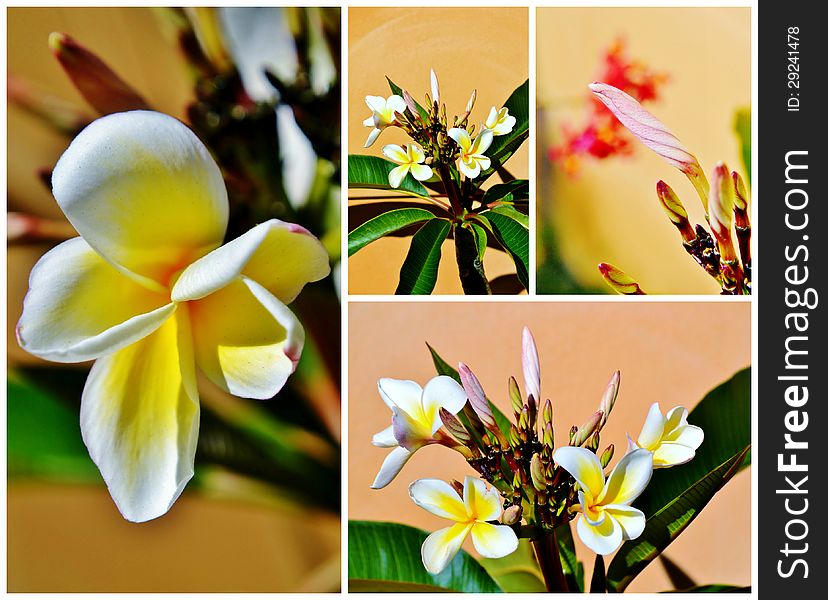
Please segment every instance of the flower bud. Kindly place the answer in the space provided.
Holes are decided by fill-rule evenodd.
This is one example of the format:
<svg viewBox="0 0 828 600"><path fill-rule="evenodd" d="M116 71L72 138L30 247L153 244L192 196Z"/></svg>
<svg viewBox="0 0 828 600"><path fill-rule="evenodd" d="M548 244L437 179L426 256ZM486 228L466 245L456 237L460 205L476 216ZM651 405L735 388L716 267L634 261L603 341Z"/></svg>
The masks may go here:
<svg viewBox="0 0 828 600"><path fill-rule="evenodd" d="M521 519L522 515L522 508L519 504L515 504L505 509L502 516L501 521L504 525L513 525L519 523Z"/></svg>
<svg viewBox="0 0 828 600"><path fill-rule="evenodd" d="M612 459L614 452L614 444L610 444L601 455L599 460L603 468L606 468Z"/></svg>
<svg viewBox="0 0 828 600"><path fill-rule="evenodd" d="M735 196L733 182L728 175L726 166L722 163L715 166L711 189L709 208L709 218L712 232L717 241L721 257L724 262L733 262L737 258L731 235L733 220L734 200Z"/></svg>
<svg viewBox="0 0 828 600"><path fill-rule="evenodd" d="M551 422L546 424L543 434L543 442L550 450L554 449L554 431Z"/></svg>
<svg viewBox="0 0 828 600"><path fill-rule="evenodd" d="M600 444L600 434L597 430L585 441L584 448L596 452Z"/></svg>
<svg viewBox="0 0 828 600"><path fill-rule="evenodd" d="M689 221L687 213L683 205L673 190L664 181L660 180L657 183L657 195L664 210L671 222L676 226L680 233L684 242L692 242L695 238L692 225Z"/></svg>
<svg viewBox="0 0 828 600"><path fill-rule="evenodd" d="M134 110L149 109L147 102L113 71L96 55L64 33L53 32L49 36L48 41L49 47L76 88L88 103L103 115Z"/></svg>
<svg viewBox="0 0 828 600"><path fill-rule="evenodd" d="M470 446L472 442L471 436L459 420L450 412L444 408L440 408L439 415L445 429L459 442L464 445Z"/></svg>
<svg viewBox="0 0 828 600"><path fill-rule="evenodd" d="M606 283L619 294L628 295L645 295L639 284L628 275L616 267L608 263L599 263L598 268Z"/></svg>
<svg viewBox="0 0 828 600"><path fill-rule="evenodd" d="M466 106L465 112L469 114L472 110L475 104L477 96L477 91L478 90L474 89L471 94Z"/></svg>
<svg viewBox="0 0 828 600"><path fill-rule="evenodd" d="M477 378L465 364L460 363L458 369L462 384L465 391L468 396L470 404L480 420L488 430L495 430L497 427L493 414L484 393L482 386Z"/></svg>
<svg viewBox="0 0 828 600"><path fill-rule="evenodd" d="M508 391L512 408L516 416L520 414L524 405L523 402L518 384L514 377L510 377Z"/></svg>
<svg viewBox="0 0 828 600"><path fill-rule="evenodd" d="M522 362L525 385L525 391L528 396L532 396L536 402L540 402L540 369L537 348L533 337L528 327L524 327L522 337Z"/></svg>
<svg viewBox="0 0 828 600"><path fill-rule="evenodd" d="M521 445L521 441L518 427L511 425L509 432L509 440L511 448L517 448Z"/></svg>
<svg viewBox="0 0 828 600"><path fill-rule="evenodd" d="M419 112L417 108L416 104L413 98L407 90L403 90L402 96L405 103L408 109L417 120L419 117Z"/></svg>
<svg viewBox="0 0 828 600"><path fill-rule="evenodd" d="M571 442L571 445L576 446L581 446L596 430L603 417L603 412L599 410L595 413L585 422L577 430Z"/></svg>
<svg viewBox="0 0 828 600"><path fill-rule="evenodd" d="M532 457L530 464L530 472L533 485L537 491L541 491L545 490L547 486L547 481L545 475L545 470L539 454L535 453Z"/></svg>
<svg viewBox="0 0 828 600"><path fill-rule="evenodd" d="M599 425L599 431L605 424L609 415L613 408L620 388L620 371L616 371L612 376L606 388L598 409L604 414Z"/></svg>
<svg viewBox="0 0 828 600"><path fill-rule="evenodd" d="M745 211L748 205L747 192L746 187L742 178L736 171L732 171L731 176L733 183L735 194L734 203L736 210Z"/></svg>
<svg viewBox="0 0 828 600"><path fill-rule="evenodd" d="M541 429L544 430L547 425L551 425L553 420L553 410L551 400L547 399L544 403L542 411L541 419Z"/></svg>
<svg viewBox="0 0 828 600"><path fill-rule="evenodd" d="M430 71L430 76L431 90L432 98L434 103L439 103L440 92L439 91L439 83L435 72L432 68Z"/></svg>

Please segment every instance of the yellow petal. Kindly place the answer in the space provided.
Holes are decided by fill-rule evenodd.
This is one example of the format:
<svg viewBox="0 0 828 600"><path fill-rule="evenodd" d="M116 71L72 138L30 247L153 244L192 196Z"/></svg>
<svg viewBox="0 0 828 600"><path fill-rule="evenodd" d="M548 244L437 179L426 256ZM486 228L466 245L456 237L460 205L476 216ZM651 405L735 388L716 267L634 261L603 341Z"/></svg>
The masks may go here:
<svg viewBox="0 0 828 600"><path fill-rule="evenodd" d="M600 505L619 504L629 504L639 496L649 482L652 475L653 465L653 456L651 452L645 449L637 449L630 452L623 457L612 471L600 496L596 498L595 503Z"/></svg>
<svg viewBox="0 0 828 600"><path fill-rule="evenodd" d="M498 490L494 487L487 489L484 481L475 477L470 476L466 476L464 483L464 502L467 514L470 518L481 521L485 521L498 520L501 516L503 511L500 496Z"/></svg>
<svg viewBox="0 0 828 600"><path fill-rule="evenodd" d="M487 523L481 523L479 522L474 524L471 530L471 536L474 546L481 555L487 558L500 558L512 553L518 548L518 539L515 533L511 527L504 525L494 525Z"/></svg>
<svg viewBox="0 0 828 600"><path fill-rule="evenodd" d="M409 487L409 496L418 506L439 517L465 523L469 520L464 504L457 492L451 485L444 481L436 479L421 479L412 483Z"/></svg>
<svg viewBox="0 0 828 600"><path fill-rule="evenodd" d="M578 447L565 446L557 449L553 455L554 461L573 476L587 494L587 499L591 504L592 498L597 498L604 488L604 479L603 472L600 462L594 453L586 449Z"/></svg>
<svg viewBox="0 0 828 600"><path fill-rule="evenodd" d="M166 296L146 289L124 275L99 256L82 238L78 237L62 243L45 254L37 263L31 273L22 315L17 328L17 334L21 346L34 355L57 362L78 362L93 359L120 349L148 335L159 327L176 309Z"/></svg>
<svg viewBox="0 0 828 600"><path fill-rule="evenodd" d="M221 244L225 233L228 216L228 203L225 186L219 169L204 145L186 126L172 117L151 111L133 111L108 115L93 122L76 137L56 165L52 181L54 196L69 220L89 244L117 267L149 285L166 286L173 274Z"/></svg>
<svg viewBox="0 0 828 600"><path fill-rule="evenodd" d="M290 310L254 281L242 277L229 285L202 299L188 303L193 326L193 335L197 364L209 379L229 393L242 397L264 399L274 396L282 387L298 362L304 342L304 331Z"/></svg>
<svg viewBox="0 0 828 600"><path fill-rule="evenodd" d="M173 301L192 300L202 298L232 282L240 275L244 275L256 281L285 304L292 302L306 284L324 278L330 271L328 254L317 238L301 226L272 219L260 224L187 267L177 280L171 294Z"/></svg>
<svg viewBox="0 0 828 600"><path fill-rule="evenodd" d="M199 410L189 330L185 311L179 311L153 334L115 353L99 359L92 368L83 392L80 417L82 434L91 457L98 467L120 512L129 521L141 522L156 518L167 512L192 476L199 421Z"/></svg>
<svg viewBox="0 0 828 600"><path fill-rule="evenodd" d="M432 574L439 574L456 555L469 532L473 523L458 523L450 527L436 531L426 538L421 549L421 556L426 570Z"/></svg>

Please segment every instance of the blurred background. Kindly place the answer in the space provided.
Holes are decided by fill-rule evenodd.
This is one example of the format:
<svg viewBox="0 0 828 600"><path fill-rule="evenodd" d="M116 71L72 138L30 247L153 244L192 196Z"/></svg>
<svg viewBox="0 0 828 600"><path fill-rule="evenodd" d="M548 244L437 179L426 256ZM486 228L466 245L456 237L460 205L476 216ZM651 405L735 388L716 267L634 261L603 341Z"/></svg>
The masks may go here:
<svg viewBox="0 0 828 600"><path fill-rule="evenodd" d="M349 43L348 136L348 153L380 156L384 144L404 144L409 139L400 129L388 128L371 148L362 148L370 130L361 124L371 114L364 100L367 95L391 96L386 76L422 102L426 93L430 93L429 69L433 68L439 78L441 99L446 104L449 117L462 114L473 88L478 90L478 98L469 122L478 124L485 120L492 105L500 108L510 94L528 78L528 10L524 8L350 8L348 14ZM410 237L386 236L362 249L348 260L349 292L353 294L393 294L398 282L400 269L410 246ZM365 197L378 195L370 190L349 190L348 231L377 214L376 203L417 200L409 196L395 195L387 200L370 200ZM439 274L433 294L463 294L458 275L453 242L450 238L443 245ZM485 254L484 267L489 280L515 271L514 262L500 249L491 248ZM528 177L528 144L524 144L508 162L507 167L516 178Z"/></svg>
<svg viewBox="0 0 828 600"><path fill-rule="evenodd" d="M474 472L459 454L437 445L421 448L389 486L378 491L369 488L388 450L371 446L372 435L389 426L392 415L377 393L377 381L382 377L413 380L422 385L436 375L426 341L452 366L464 361L476 374L491 400L508 415L512 415L507 393L508 377L515 376L523 387L521 356L521 331L528 324L537 343L541 368L541 396L552 399L556 438L594 412L615 369L621 371L621 388L614 410L601 434L602 448L610 442L616 445L615 465L626 447L625 433L637 438L650 405L657 400L664 411L679 404L691 410L708 392L750 364L750 302L659 303L610 301L570 303L351 303L349 313L349 449L349 519L399 522L434 532L445 523L416 506L408 496L408 484L419 478L459 479ZM718 582L744 586L750 585L751 527L751 467L736 475L664 554L699 583ZM631 584L627 592L658 592L673 588L659 561L654 561ZM592 555L575 536L578 554L585 564L587 581L591 580ZM470 542L463 549L475 553Z"/></svg>
<svg viewBox="0 0 828 600"><path fill-rule="evenodd" d="M8 592L212 592L337 591L340 583L340 307L338 298L340 109L339 73L340 17L338 8L286 9L9 8L7 15L8 37L8 375L7 397L8 447ZM209 147L225 174L231 203L229 238L272 216L303 224L321 239L329 251L334 276L308 286L291 308L299 315L309 337L297 371L277 397L266 402L234 398L200 379L202 418L195 477L170 512L156 521L139 525L126 522L118 512L82 442L78 422L79 401L89 365L57 365L38 360L19 349L14 334L31 267L47 249L76 234L50 195L50 170L78 130L103 112L95 99L74 86L46 44L50 32L63 32L99 57L152 107L185 121Z"/></svg>
<svg viewBox="0 0 828 600"><path fill-rule="evenodd" d="M609 262L633 277L647 293L700 294L719 293L719 287L682 248L680 235L666 217L655 194L656 181L663 178L681 198L693 223L705 222L702 204L686 177L624 131L619 144L629 139L628 146L620 149L589 138L591 120L595 103L586 85L599 78L630 93L669 128L698 159L708 175L719 160L746 176L736 123L738 112L750 110L751 88L750 8L540 8L537 12L537 139L538 293L612 293L596 269L599 262ZM749 148L749 112L743 114L742 130L747 127Z"/></svg>

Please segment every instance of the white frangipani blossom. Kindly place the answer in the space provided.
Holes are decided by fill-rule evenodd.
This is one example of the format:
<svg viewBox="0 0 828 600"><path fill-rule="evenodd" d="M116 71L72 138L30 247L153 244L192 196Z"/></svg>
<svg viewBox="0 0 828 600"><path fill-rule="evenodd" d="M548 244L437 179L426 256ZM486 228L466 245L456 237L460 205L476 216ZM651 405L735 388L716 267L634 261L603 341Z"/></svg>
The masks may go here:
<svg viewBox="0 0 828 600"><path fill-rule="evenodd" d="M364 145L365 148L370 147L376 140L384 129L394 124L397 113L402 114L406 109L406 104L403 98L398 95L391 95L387 99L380 96L374 96L370 95L365 97L365 101L367 105L372 111L372 115L363 121L363 125L372 129Z"/></svg>
<svg viewBox="0 0 828 600"><path fill-rule="evenodd" d="M687 422L688 409L680 406L671 409L666 415L662 414L658 403L652 403L638 439L634 441L628 437L628 451L632 451L638 448L643 448L653 453L653 462L654 468L663 468L683 464L691 460L704 438L704 432L700 427L692 425Z"/></svg>
<svg viewBox="0 0 828 600"><path fill-rule="evenodd" d="M383 147L382 152L386 157L400 165L389 172L388 179L392 188L398 188L407 174L410 172L414 178L420 181L425 181L432 177L432 169L428 166L424 164L426 157L422 149L415 144L409 144L404 147L394 144L390 144Z"/></svg>
<svg viewBox="0 0 828 600"><path fill-rule="evenodd" d="M484 153L491 145L493 138L493 132L489 129L483 129L473 141L467 131L461 128L451 128L447 133L458 145L460 149L460 154L458 168L465 176L471 179L476 178L484 170L488 169L491 163L490 159Z"/></svg>
<svg viewBox="0 0 828 600"><path fill-rule="evenodd" d="M516 118L508 114L508 108L504 107L499 110L493 106L490 111L484 124L485 128L492 130L494 136L504 135L510 133L516 123Z"/></svg>

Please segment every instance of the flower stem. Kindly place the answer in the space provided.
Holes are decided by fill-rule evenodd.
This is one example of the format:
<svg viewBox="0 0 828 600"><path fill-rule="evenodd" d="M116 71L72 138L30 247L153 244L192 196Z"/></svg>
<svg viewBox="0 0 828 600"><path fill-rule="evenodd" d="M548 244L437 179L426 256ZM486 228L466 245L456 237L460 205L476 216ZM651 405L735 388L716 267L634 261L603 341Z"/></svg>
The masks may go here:
<svg viewBox="0 0 828 600"><path fill-rule="evenodd" d="M560 552L555 533L553 530L551 533L546 533L537 538L532 540L532 545L542 573L547 591L552 592L568 592L569 588L563 570L560 558Z"/></svg>

